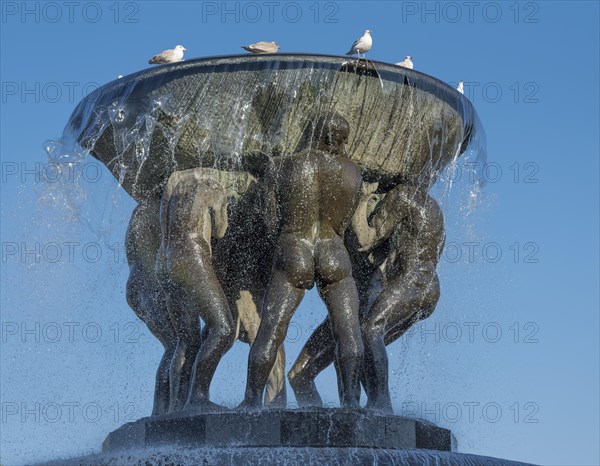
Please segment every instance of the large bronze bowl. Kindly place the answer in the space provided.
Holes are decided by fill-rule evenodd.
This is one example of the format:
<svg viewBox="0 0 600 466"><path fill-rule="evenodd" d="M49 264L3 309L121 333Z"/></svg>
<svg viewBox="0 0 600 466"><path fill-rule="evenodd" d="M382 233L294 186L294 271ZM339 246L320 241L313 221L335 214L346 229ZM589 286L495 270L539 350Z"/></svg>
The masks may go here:
<svg viewBox="0 0 600 466"><path fill-rule="evenodd" d="M159 194L172 171L203 166L226 170L244 170L244 162L253 154L260 153L275 157L290 155L307 143L312 121L323 111L336 110L350 122L351 132L347 147L348 156L363 169L365 177L395 184L401 182L432 184L445 166L462 153L479 131L478 117L470 101L450 86L426 74L389 64L336 56L292 54L232 56L198 59L147 69L111 82L96 90L80 102L70 118L63 136L62 152L56 158L73 156L77 145L80 154L91 154L106 165L128 193L137 200L152 194Z"/></svg>

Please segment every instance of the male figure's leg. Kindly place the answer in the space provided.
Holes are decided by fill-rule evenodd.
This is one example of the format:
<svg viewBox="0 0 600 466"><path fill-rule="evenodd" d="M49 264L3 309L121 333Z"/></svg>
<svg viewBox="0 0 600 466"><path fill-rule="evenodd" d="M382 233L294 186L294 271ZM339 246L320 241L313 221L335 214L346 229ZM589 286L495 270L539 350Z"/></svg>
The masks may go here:
<svg viewBox="0 0 600 466"><path fill-rule="evenodd" d="M189 284L190 288L188 292L193 310L201 317L205 324L202 334L202 341L194 362L188 401L185 408L204 408L213 406L209 401L209 387L219 362L233 343L235 334L235 327L226 297L211 266L198 263L198 267L191 271L189 276L194 278L194 282ZM210 265L210 257L205 259ZM202 277L201 281L197 277Z"/></svg>
<svg viewBox="0 0 600 466"><path fill-rule="evenodd" d="M285 407L287 403L285 375L285 354L283 346L281 344L274 365L267 381L264 399L264 403L272 407ZM235 302L238 313L238 318L242 326L245 333L244 341L249 344L252 345L256 338L261 319L252 295L248 290L242 290L239 292L240 298Z"/></svg>
<svg viewBox="0 0 600 466"><path fill-rule="evenodd" d="M201 340L200 335L200 326L197 313L192 309L183 292L173 285L169 285L167 301L171 320L175 326L177 334L177 343L170 367L170 403L169 412L174 412L182 409L187 401L195 357L200 347Z"/></svg>
<svg viewBox="0 0 600 466"><path fill-rule="evenodd" d="M404 274L391 281L374 303L361 326L365 350L364 373L364 384L368 399L367 407L384 412L389 413L393 411L389 390L388 373L388 359L387 352L385 347L399 337L418 320L431 314L439 297L439 285L436 279L427 278L432 284L424 287L417 286L414 282L409 284L407 278Z"/></svg>
<svg viewBox="0 0 600 466"><path fill-rule="evenodd" d="M335 355L335 342L332 335L332 331L330 319L328 318L316 328L305 344L292 368L288 373L288 377L298 403L300 407L315 406L321 407L323 405L322 400L318 392L314 381L318 374L326 368L334 361Z"/></svg>
<svg viewBox="0 0 600 466"><path fill-rule="evenodd" d="M127 284L127 300L129 305L140 319L145 323L150 331L163 345L164 351L156 373L153 410L152 415L167 414L169 407L170 385L169 378L170 364L176 347L177 335L169 319L166 301L163 291L154 274L154 267L147 268L141 265L132 266Z"/></svg>
<svg viewBox="0 0 600 466"><path fill-rule="evenodd" d="M288 378L293 389L297 400L300 406L322 406L322 401L317 391L314 381L320 373L335 361L335 343L332 332L330 320L328 316L315 330L305 344L292 368L288 374ZM375 299L382 292L381 275L380 269L375 269L367 276L368 282L361 287L357 284L359 295L359 321L364 318ZM360 379L364 385L364 372Z"/></svg>
<svg viewBox="0 0 600 466"><path fill-rule="evenodd" d="M277 353L285 337L291 317L303 298L306 289L310 288L314 282L314 272L313 253L309 245L299 239L286 235L280 239L277 249L275 259L274 271L266 293L261 317L261 321L256 338L251 348L249 358L247 384L244 402L241 406L252 407L261 407L263 393L267 379L276 359Z"/></svg>
<svg viewBox="0 0 600 466"><path fill-rule="evenodd" d="M335 349L338 373L338 385L340 389L340 403L343 408L359 408L360 392L360 372L362 367L363 351L358 314L359 308L358 294L355 282L351 274L351 265L349 256L342 239L337 237L326 240L322 240L318 243L315 256L317 265L318 285L319 292L327 307L329 314L333 336L335 340Z"/></svg>

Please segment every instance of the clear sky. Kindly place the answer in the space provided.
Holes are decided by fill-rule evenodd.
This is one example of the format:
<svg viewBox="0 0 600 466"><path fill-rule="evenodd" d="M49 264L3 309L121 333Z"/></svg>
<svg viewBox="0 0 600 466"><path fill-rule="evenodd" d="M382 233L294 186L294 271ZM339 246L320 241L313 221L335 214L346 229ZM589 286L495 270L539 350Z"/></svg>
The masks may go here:
<svg viewBox="0 0 600 466"><path fill-rule="evenodd" d="M59 136L75 104L88 92L113 79L146 68L149 56L182 43L189 58L240 53L240 46L260 40L277 40L285 51L343 54L364 29L374 30L370 59L394 63L411 54L416 69L453 84L462 79L486 129L488 145L487 182L476 209L467 209L469 192L458 184L446 204L447 247L439 267L443 295L433 316L389 348L396 413L422 417L454 430L460 451L545 464L599 464L599 409L599 2L511 2L230 2L5 2L1 3L1 193L2 291L0 463L8 465L97 451L106 434L123 423L151 413L154 371L162 349L125 303L124 287L128 273L122 242L134 201L118 187L108 172L90 160L77 212L65 208L62 184L41 182L34 173L46 162L43 141ZM212 395L216 401L232 406L242 400L248 347L238 342L224 359L213 382ZM311 329L326 313L316 293L309 293L296 315L286 345L290 365ZM317 380L327 402L336 402L335 376L331 369Z"/></svg>

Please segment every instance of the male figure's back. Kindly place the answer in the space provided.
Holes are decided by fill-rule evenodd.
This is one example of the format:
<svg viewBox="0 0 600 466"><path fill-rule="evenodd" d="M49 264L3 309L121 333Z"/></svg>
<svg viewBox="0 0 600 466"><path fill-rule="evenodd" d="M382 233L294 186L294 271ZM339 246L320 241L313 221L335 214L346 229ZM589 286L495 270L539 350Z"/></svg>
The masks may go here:
<svg viewBox="0 0 600 466"><path fill-rule="evenodd" d="M281 233L291 233L311 241L330 238L343 235L350 221L358 200L357 196L362 182L359 168L351 161L345 157L337 156L318 150L310 150L292 156L283 158L277 172L275 183L280 214Z"/></svg>

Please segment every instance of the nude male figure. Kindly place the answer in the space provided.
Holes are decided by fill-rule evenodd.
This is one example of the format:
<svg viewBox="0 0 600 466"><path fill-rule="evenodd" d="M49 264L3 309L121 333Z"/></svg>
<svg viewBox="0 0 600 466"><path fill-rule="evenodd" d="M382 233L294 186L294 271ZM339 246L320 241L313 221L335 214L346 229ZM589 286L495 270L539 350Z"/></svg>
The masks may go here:
<svg viewBox="0 0 600 466"><path fill-rule="evenodd" d="M385 346L399 338L417 321L428 317L434 311L440 295L440 291L436 268L444 243L444 226L442 213L437 202L424 191L411 186L400 185L391 190L381 202L371 220L367 219L374 208L373 200L381 196L374 194L375 185L365 190L352 222L359 248L352 256L365 273L361 296L361 329L365 351L364 370L361 378L368 397L367 408L384 413L393 413L388 383L388 361ZM290 382L300 406L323 405L314 383L315 377L333 361L333 344L330 334L330 324L327 319L310 337L289 374Z"/></svg>
<svg viewBox="0 0 600 466"><path fill-rule="evenodd" d="M163 194L161 205L161 219L162 240L156 259L157 275L166 294L170 317L177 334L177 344L170 368L170 412L187 409L209 410L219 406L209 402L209 387L219 361L233 343L236 329L227 299L212 266L211 238L223 238L228 227L227 214L227 196L221 184L197 170L186 170L172 175ZM204 327L201 335L199 317L204 321Z"/></svg>
<svg viewBox="0 0 600 466"><path fill-rule="evenodd" d="M359 168L344 155L344 146L349 134L349 126L346 120L337 114L328 113L317 120L312 147L299 153L277 159L267 174L265 182L273 188L273 200L278 210L279 232L271 278L262 309L262 318L256 339L250 350L245 398L240 407L253 409L261 406L261 400L266 381L287 331L290 320L306 292L316 282L319 293L326 305L331 318L338 372L341 406L348 408L358 407L360 392L359 376L362 365L363 349L359 327L357 290L351 271L350 258L344 244L343 238L357 204L362 180Z"/></svg>

